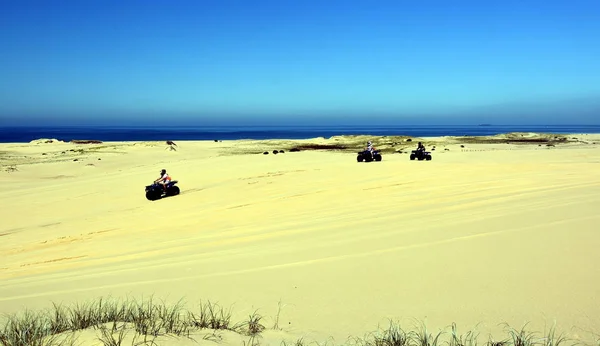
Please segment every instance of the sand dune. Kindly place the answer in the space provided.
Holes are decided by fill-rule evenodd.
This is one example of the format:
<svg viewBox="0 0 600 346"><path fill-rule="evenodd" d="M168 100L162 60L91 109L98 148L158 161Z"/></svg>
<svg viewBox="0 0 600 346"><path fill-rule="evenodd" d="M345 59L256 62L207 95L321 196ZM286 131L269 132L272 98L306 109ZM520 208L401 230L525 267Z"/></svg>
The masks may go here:
<svg viewBox="0 0 600 346"><path fill-rule="evenodd" d="M367 137L353 136L297 141L177 141L173 149L163 142L76 144L44 140L0 145L0 178L3 183L0 234L0 312L9 313L49 307L52 302L75 303L109 295L115 297L154 295L174 302L184 297L191 305L207 299L233 308L234 319L242 319L258 309L267 327L272 326L281 300L280 331L267 328L261 344L279 344L282 339L333 340L338 345L351 336L361 336L392 318L408 326L413 319L424 320L432 331L455 323L464 331L478 324L485 343L488 333L499 333L503 322L541 332L554 321L572 338L595 341L593 332L600 333L600 275L598 246L600 239L600 135L568 135L515 134L483 138L433 138L377 137L374 144L383 150L383 162L356 163L356 154ZM156 178L163 167L179 182L182 194L150 203L144 196L144 187ZM420 140L434 148L432 161L409 161L407 152ZM85 331L81 340L93 345L96 331ZM229 333L223 342L237 345L243 340ZM186 344L189 340L166 338L164 344Z"/></svg>

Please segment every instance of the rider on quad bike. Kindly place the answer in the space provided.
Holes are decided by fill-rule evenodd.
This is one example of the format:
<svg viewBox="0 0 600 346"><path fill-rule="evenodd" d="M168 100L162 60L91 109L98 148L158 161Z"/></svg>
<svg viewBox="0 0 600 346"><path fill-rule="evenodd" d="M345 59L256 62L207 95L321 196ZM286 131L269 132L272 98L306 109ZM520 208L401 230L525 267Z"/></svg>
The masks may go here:
<svg viewBox="0 0 600 346"><path fill-rule="evenodd" d="M162 185L165 192L166 194L167 190L167 185L171 180L171 178L167 173L165 169L162 169L160 173L160 178L156 179L154 182Z"/></svg>
<svg viewBox="0 0 600 346"><path fill-rule="evenodd" d="M418 142L417 152L418 151L425 151L425 149L424 145L420 142Z"/></svg>
<svg viewBox="0 0 600 346"><path fill-rule="evenodd" d="M371 155L372 157L373 155L373 151L374 153L375 149L373 146L371 141L368 141L367 143L367 147L366 147L365 151L368 151Z"/></svg>

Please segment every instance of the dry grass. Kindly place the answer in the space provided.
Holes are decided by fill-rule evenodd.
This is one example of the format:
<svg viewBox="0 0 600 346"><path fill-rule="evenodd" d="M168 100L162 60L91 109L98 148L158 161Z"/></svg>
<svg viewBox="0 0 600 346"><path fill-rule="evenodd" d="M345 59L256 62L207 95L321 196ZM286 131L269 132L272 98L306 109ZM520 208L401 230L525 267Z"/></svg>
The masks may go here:
<svg viewBox="0 0 600 346"><path fill-rule="evenodd" d="M576 142L580 141L576 138L569 138L568 136L557 134L549 134L537 133L533 134L513 133L507 133L494 136L475 136L449 137L457 143L472 144L558 144Z"/></svg>
<svg viewBox="0 0 600 346"><path fill-rule="evenodd" d="M203 329L222 330L229 330L252 336L261 332L265 328L261 323L262 316L255 313L249 316L248 320L235 324L231 324L231 312L211 302L201 303L197 314L184 309L182 302L171 305L164 302L156 302L151 298L143 301L131 300L120 301L100 299L94 303L76 304L70 308L54 304L52 309L36 312L26 311L22 314L8 316L0 333L0 346L31 346L64 345L65 341L58 338L62 333L93 329L99 330L100 334L98 339L106 345L120 345L127 334L133 332L136 340L142 339L141 343L152 343L157 337L167 335L182 337L190 337L191 332Z"/></svg>
<svg viewBox="0 0 600 346"><path fill-rule="evenodd" d="M260 344L261 334L266 328L262 323L263 317L255 311L243 322L231 323L232 311L210 302L200 303L196 313L186 310L183 303L168 304L163 301L155 302L152 297L146 300L127 300L121 301L101 298L96 301L66 307L54 304L51 309L35 312L27 310L20 314L8 315L0 332L0 346L32 346L75 345L75 332L90 329L97 331L97 339L107 346L122 346L127 336L133 334L132 345L157 345L156 340L161 336L189 338L193 340L192 333L202 330L213 332L204 335L202 339L218 342L222 339L217 331L229 330L248 337L243 346L255 346ZM452 324L449 331L439 330L432 333L423 322L410 330L404 330L399 323L390 321L388 327L368 334L362 338L348 338L348 344L359 346L446 346L477 346L479 334L473 330L460 335L456 326ZM506 338L497 340L490 337L484 346L563 346L572 346L578 344L562 335L557 335L555 326L540 336L524 327L518 330L506 325ZM280 302L273 329L279 329L278 323L281 306ZM299 339L293 342L293 346L303 346L306 341ZM292 346L283 340L282 346ZM442 340L443 335L449 336Z"/></svg>

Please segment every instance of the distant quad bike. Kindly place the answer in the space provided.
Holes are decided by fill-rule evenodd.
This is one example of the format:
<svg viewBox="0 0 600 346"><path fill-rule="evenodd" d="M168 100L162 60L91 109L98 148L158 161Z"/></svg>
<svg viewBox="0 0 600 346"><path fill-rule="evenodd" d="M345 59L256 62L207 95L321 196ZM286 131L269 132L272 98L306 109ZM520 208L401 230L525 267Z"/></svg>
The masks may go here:
<svg viewBox="0 0 600 346"><path fill-rule="evenodd" d="M410 159L411 160L416 160L414 159L421 160L430 160L432 159L431 152L419 150L414 150L411 152Z"/></svg>
<svg viewBox="0 0 600 346"><path fill-rule="evenodd" d="M174 185L178 182L175 180L168 183L167 185L166 194L162 184L154 183L145 187L146 198L151 201L155 201L164 197L179 195L180 191L179 187Z"/></svg>
<svg viewBox="0 0 600 346"><path fill-rule="evenodd" d="M381 161L382 159L381 153L377 150L374 150L372 153L367 150L359 152L358 151L357 162L361 162L365 161L366 162L377 161Z"/></svg>

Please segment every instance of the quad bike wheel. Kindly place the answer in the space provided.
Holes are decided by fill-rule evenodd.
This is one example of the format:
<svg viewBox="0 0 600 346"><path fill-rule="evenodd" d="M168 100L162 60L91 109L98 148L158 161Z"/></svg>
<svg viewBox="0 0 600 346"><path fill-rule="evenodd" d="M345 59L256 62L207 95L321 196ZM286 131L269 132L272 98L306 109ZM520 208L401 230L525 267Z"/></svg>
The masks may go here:
<svg viewBox="0 0 600 346"><path fill-rule="evenodd" d="M363 160L363 155L359 154L357 157L357 162L362 162Z"/></svg>
<svg viewBox="0 0 600 346"><path fill-rule="evenodd" d="M413 154L410 155L410 160L415 160L415 155Z"/></svg>
<svg viewBox="0 0 600 346"><path fill-rule="evenodd" d="M152 190L146 192L146 198L151 201L154 201L160 199L160 194Z"/></svg>
<svg viewBox="0 0 600 346"><path fill-rule="evenodd" d="M432 159L431 155L427 155L426 157L426 161L427 159L428 161Z"/></svg>
<svg viewBox="0 0 600 346"><path fill-rule="evenodd" d="M170 196L174 196L179 194L180 192L180 190L178 186L171 186L167 191L168 195Z"/></svg>
<svg viewBox="0 0 600 346"><path fill-rule="evenodd" d="M382 160L382 156L380 154L376 154L375 156L374 154L374 160L376 161L380 161Z"/></svg>

